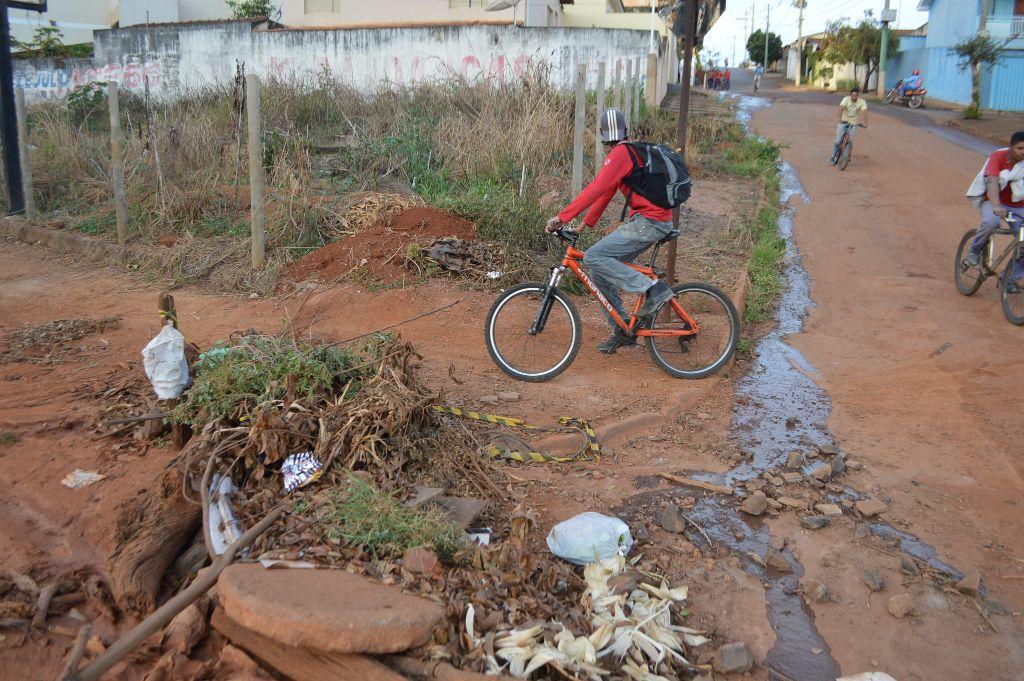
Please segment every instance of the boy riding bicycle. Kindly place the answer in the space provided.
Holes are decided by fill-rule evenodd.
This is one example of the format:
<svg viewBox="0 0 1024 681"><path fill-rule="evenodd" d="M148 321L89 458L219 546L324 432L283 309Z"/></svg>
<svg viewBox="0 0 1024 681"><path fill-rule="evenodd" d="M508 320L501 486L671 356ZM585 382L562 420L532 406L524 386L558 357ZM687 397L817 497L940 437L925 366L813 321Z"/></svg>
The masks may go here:
<svg viewBox="0 0 1024 681"><path fill-rule="evenodd" d="M673 291L664 283L650 278L624 264L637 258L642 252L668 235L673 230L671 210L656 205L628 187L625 182L634 170L633 153L625 142L628 138L624 114L616 109L610 109L601 114L600 129L602 140L608 151L603 166L593 181L558 214L547 222L546 231L552 234L589 208L583 221L585 227L594 227L617 191L626 194L630 218L614 231L604 237L587 250L583 261L594 283L623 319L629 319L618 294L619 290L644 294L647 298L638 312L639 319L650 316L673 297ZM604 312L613 331L611 336L597 347L604 354L614 354L617 348L636 345L636 339L621 330L609 314Z"/></svg>
<svg viewBox="0 0 1024 681"><path fill-rule="evenodd" d="M979 267L981 254L992 235L1000 226L1000 221L1012 215L1019 220L1024 220L1024 131L1017 131L1011 137L1009 147L997 150L990 155L982 171L971 186L968 195L979 203L982 214L982 220L970 249L963 262L972 267ZM1024 257L1014 263L1010 278L1015 286L1024 288Z"/></svg>
<svg viewBox="0 0 1024 681"><path fill-rule="evenodd" d="M857 125L867 128L867 104L860 96L860 89L854 86L851 90L849 95L842 100L839 106L839 122L837 126L837 131L830 163L834 165L838 162L840 147L844 134L848 132L851 141L853 140Z"/></svg>

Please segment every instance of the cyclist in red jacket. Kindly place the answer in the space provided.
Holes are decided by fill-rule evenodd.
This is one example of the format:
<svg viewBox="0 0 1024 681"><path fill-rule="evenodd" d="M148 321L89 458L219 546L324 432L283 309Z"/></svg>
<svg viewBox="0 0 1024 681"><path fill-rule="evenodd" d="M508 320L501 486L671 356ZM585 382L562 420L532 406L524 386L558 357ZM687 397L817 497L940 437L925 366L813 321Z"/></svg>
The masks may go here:
<svg viewBox="0 0 1024 681"><path fill-rule="evenodd" d="M624 181L634 170L633 152L625 142L628 138L624 114L616 109L608 109L601 115L600 128L603 142L608 150L603 166L593 181L558 214L547 222L546 230L553 233L587 209L583 222L585 227L594 227L617 191L627 196L630 212L627 221L586 250L584 261L595 284L625 321L630 322L618 293L620 289L628 292L645 294L646 298L637 315L642 319L653 314L674 295L670 287L660 281L654 281L624 264L637 258L640 254L672 231L671 210L657 206L627 187ZM636 338L623 332L605 312L613 333L609 339L598 345L599 351L613 355L618 347L636 345Z"/></svg>

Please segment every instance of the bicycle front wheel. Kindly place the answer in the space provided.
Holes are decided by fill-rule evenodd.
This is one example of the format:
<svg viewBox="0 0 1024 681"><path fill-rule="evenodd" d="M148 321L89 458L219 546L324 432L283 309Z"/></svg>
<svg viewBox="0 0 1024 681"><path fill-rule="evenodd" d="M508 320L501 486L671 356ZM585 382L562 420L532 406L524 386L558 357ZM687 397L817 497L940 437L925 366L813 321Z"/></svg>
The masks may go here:
<svg viewBox="0 0 1024 681"><path fill-rule="evenodd" d="M958 291L965 296L970 296L977 292L987 276L982 264L974 267L967 264L964 260L973 241L977 230L972 228L963 237L957 250L954 268L954 279Z"/></svg>
<svg viewBox="0 0 1024 681"><path fill-rule="evenodd" d="M655 335L646 337L647 349L653 361L663 370L674 377L696 379L706 377L718 371L732 358L738 342L740 331L739 314L728 296L717 287L699 282L674 285L675 299L686 313L698 326L698 333L691 336ZM646 327L655 333L676 330L690 330L692 325L668 302Z"/></svg>
<svg viewBox="0 0 1024 681"><path fill-rule="evenodd" d="M844 171L850 162L852 150L852 143L848 141L843 145L839 161L839 167L840 171Z"/></svg>
<svg viewBox="0 0 1024 681"><path fill-rule="evenodd" d="M492 306L486 318L485 334L488 350L494 362L507 374L519 380L533 382L546 381L558 375L572 363L579 349L581 337L581 324L578 313L566 295L556 288L552 293L551 304L543 330L538 333L530 334L545 299L546 283L530 282L505 290Z"/></svg>
<svg viewBox="0 0 1024 681"><path fill-rule="evenodd" d="M1011 278L1011 274L1014 268L1014 263L1012 260L1000 278L1000 295L1002 308L1005 316L1012 324L1019 326L1024 325L1024 290L1014 284Z"/></svg>

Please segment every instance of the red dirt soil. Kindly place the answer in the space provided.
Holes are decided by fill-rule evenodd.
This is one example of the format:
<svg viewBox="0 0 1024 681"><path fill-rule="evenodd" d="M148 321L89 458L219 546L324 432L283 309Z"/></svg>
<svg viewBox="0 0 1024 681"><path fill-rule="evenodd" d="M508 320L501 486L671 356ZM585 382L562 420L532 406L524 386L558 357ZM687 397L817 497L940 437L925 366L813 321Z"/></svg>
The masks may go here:
<svg viewBox="0 0 1024 681"><path fill-rule="evenodd" d="M382 220L360 233L323 247L288 265L279 277L278 290L285 290L307 279L329 282L340 281L361 266L374 277L384 281L397 280L410 273L404 266L405 255L412 244L427 246L436 238L455 237L462 239L476 239L476 227L474 223L439 209L424 206L406 209L388 220Z"/></svg>

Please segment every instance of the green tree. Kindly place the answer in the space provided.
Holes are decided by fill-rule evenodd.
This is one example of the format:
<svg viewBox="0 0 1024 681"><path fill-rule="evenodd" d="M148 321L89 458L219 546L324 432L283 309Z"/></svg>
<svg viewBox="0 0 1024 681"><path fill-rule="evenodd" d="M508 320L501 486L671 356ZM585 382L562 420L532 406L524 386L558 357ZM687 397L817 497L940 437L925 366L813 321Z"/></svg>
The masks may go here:
<svg viewBox="0 0 1024 681"><path fill-rule="evenodd" d="M780 36L772 32L768 32L768 63L764 65L765 57L765 34L763 30L758 29L752 33L748 39L746 46L750 61L754 63L761 64L767 68L768 64L775 63L782 57L782 44Z"/></svg>
<svg viewBox="0 0 1024 681"><path fill-rule="evenodd" d="M281 11L272 0L227 0L227 4L231 10L233 19L245 19L259 17L266 17L277 20L280 17Z"/></svg>
<svg viewBox="0 0 1024 681"><path fill-rule="evenodd" d="M960 67L961 71L971 70L972 84L971 105L964 110L964 118L980 118L980 83L982 66L989 69L996 63L1006 42L1000 42L984 34L979 34L972 37L965 39L953 47L953 51L960 57Z"/></svg>
<svg viewBox="0 0 1024 681"><path fill-rule="evenodd" d="M839 64L851 62L857 65L866 67L863 89L867 90L871 76L878 71L881 50L882 30L880 23L869 13L855 26L842 21L831 22L826 29L826 39L823 44L824 60L834 64ZM898 52L899 38L895 32L890 32L888 50L889 55Z"/></svg>

